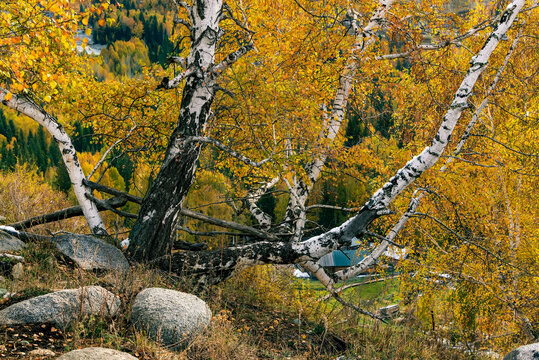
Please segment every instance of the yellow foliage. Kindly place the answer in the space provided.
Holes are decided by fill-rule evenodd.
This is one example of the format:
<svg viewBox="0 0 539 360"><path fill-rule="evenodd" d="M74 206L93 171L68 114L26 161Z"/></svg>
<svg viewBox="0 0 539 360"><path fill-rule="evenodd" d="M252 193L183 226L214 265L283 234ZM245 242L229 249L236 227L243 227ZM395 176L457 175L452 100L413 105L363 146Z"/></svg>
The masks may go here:
<svg viewBox="0 0 539 360"><path fill-rule="evenodd" d="M63 192L53 190L44 180L41 176L37 175L35 169L30 168L26 165L17 165L14 171L9 173L0 173L0 215L7 217L7 223L22 221L32 217L49 213L53 211L72 206ZM74 218L32 228L32 232L45 234L45 230L52 231L57 231L62 230L72 232L84 232L86 229L86 224L83 218Z"/></svg>

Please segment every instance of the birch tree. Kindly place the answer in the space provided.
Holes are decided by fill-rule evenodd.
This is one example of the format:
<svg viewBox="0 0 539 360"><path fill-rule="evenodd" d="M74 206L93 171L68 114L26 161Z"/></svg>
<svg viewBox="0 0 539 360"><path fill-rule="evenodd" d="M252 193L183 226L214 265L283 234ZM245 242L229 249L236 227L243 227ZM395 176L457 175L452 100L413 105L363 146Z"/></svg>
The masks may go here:
<svg viewBox="0 0 539 360"><path fill-rule="evenodd" d="M378 45L380 34L398 32L407 19L415 17L405 12L410 9L391 0L382 0L376 4L350 4L337 1L308 8L300 2L277 4L253 3L251 7L230 6L219 0L198 0L191 3L179 1L177 23L190 40L186 56L170 58L180 71L159 81L158 91L171 93L174 88L181 92L178 119L170 134L159 172L143 199L130 195L128 200L142 204L131 232L128 252L134 260L149 263L180 274L196 276L205 286L223 281L239 268L262 264L300 264L317 276L333 295L338 297L337 281L345 280L374 265L389 246L396 243L396 237L417 210L423 196L421 191L415 192L402 216L396 220L386 236L373 233L369 227L375 220L390 215L396 198L437 163L446 149L489 61L524 7L525 0L514 0L497 16L487 19L447 40L427 46L414 43L403 52L379 54L386 49ZM493 29L478 51L471 55L468 68L463 68L454 94L446 105L447 111L436 123L438 127L430 143L396 172L343 224L315 236L307 234L308 212L315 204L309 204L315 186L342 141L347 109L355 88L364 86L359 79L385 61L409 56L422 51L433 51L459 45L479 32L489 31ZM293 16L282 18L292 26L298 26L295 40L272 52L278 67L285 67L292 57L282 55L288 48L298 49L305 42L300 27L307 24L297 20L311 21L308 33L325 35L320 44L301 54L302 58L317 57L316 69L303 68L274 86L292 86L305 73L321 87L295 88L289 96L274 96L273 107L277 109L263 132L258 131L258 124L248 122L253 118L252 98L242 93L244 120L257 148L256 152L241 151L227 143L225 138L216 139L209 135L223 122L214 101L224 79L236 81L240 92L245 80L254 75L244 70L235 75L234 70L268 66L268 76L280 70L261 59L248 64L242 61L276 39L268 35L257 38L255 28L271 28L275 35L282 34L285 23L271 25L267 13L289 11ZM79 202L92 232L100 236L106 232L93 199L92 189L118 194L118 190L104 188L88 181L81 169L71 143L59 120L43 109L54 97L58 84L65 80L52 78L70 62L58 63L52 55L49 62L40 63L39 71L30 71L37 57L30 58L32 42L26 44L33 30L15 15L14 3L7 2L2 13L5 51L10 57L3 69L0 99L4 105L20 111L45 127L60 146ZM232 160L245 165L238 173L251 174L258 172L263 181L254 182L242 202L256 224L242 224L215 218L185 208L185 199L195 179L203 145L213 147ZM210 250L185 244L186 251L172 251L178 216L193 218L248 235L251 243ZM370 255L352 268L329 274L316 263L322 256L349 245L353 238L375 237L381 241ZM87 14L66 15L67 2L49 10L72 21L60 29L30 0L26 11L34 11L46 25L59 31L58 38L66 40L78 22L87 23ZM259 198L276 186L284 188L288 196L284 217L276 222L256 204ZM74 49L72 41L56 41L54 34L44 38L63 52ZM235 42L226 37L232 31L242 40ZM101 4L96 10L103 11L108 6ZM316 107L308 98L316 98Z"/></svg>

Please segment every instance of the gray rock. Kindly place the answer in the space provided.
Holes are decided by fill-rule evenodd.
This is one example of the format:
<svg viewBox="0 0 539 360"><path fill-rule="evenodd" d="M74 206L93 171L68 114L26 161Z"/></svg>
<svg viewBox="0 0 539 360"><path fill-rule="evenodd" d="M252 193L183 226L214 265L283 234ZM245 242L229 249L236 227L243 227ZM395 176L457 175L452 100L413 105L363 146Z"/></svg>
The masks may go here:
<svg viewBox="0 0 539 360"><path fill-rule="evenodd" d="M25 243L6 232L2 230L0 230L0 252L9 251L20 251L25 245Z"/></svg>
<svg viewBox="0 0 539 360"><path fill-rule="evenodd" d="M512 351L505 356L502 360L535 360L539 359L539 342L522 346Z"/></svg>
<svg viewBox="0 0 539 360"><path fill-rule="evenodd" d="M83 235L70 234L56 236L52 238L52 242L56 244L57 249L76 263L81 268L87 270L101 269L108 270L119 270L124 271L130 269L129 264L122 252L118 248L99 239L91 236Z"/></svg>
<svg viewBox="0 0 539 360"><path fill-rule="evenodd" d="M58 360L137 360L137 358L127 353L111 349L96 347L83 348L85 349L76 350L66 353L61 356L56 359Z"/></svg>
<svg viewBox="0 0 539 360"><path fill-rule="evenodd" d="M116 314L120 305L120 301L118 297L100 286L91 286L75 289L63 290L32 298L12 305L0 311L0 325L6 325L50 323L64 329L70 324L86 316L92 315L99 316L111 316Z"/></svg>
<svg viewBox="0 0 539 360"><path fill-rule="evenodd" d="M12 276L14 280L19 280L23 278L24 276L24 267L22 263L18 263L14 265L12 269Z"/></svg>
<svg viewBox="0 0 539 360"><path fill-rule="evenodd" d="M172 290L159 288L149 288L140 292L135 299L132 308L130 320L138 330L145 331L150 338L174 349L181 349L191 337L202 330L210 323L211 317L211 311L205 302L194 295Z"/></svg>
<svg viewBox="0 0 539 360"><path fill-rule="evenodd" d="M377 310L377 315L385 319L387 319L392 318L397 316L399 312L399 305L397 304L393 304L395 305L391 305L384 307L383 307Z"/></svg>
<svg viewBox="0 0 539 360"><path fill-rule="evenodd" d="M52 350L46 349L38 348L29 352L29 355L32 357L53 356L57 355Z"/></svg>

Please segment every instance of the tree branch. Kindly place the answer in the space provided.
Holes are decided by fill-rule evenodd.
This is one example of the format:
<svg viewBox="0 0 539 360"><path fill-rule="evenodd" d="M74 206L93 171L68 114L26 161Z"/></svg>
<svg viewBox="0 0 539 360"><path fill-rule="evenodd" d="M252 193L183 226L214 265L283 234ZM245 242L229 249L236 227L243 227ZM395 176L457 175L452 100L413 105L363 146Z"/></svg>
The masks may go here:
<svg viewBox="0 0 539 360"><path fill-rule="evenodd" d="M259 188L255 191L248 192L248 196L244 197L244 202L252 215L257 220L259 225L264 229L269 229L272 223L271 217L259 208L256 203L260 198L263 195L270 189L277 184L281 177L277 176L272 179Z"/></svg>
<svg viewBox="0 0 539 360"><path fill-rule="evenodd" d="M411 50L400 53L388 54L374 57L377 60L389 60L408 57L408 56L412 55L414 51L427 51L438 50L447 47L451 45L461 46L460 42L474 35L478 32L487 28L493 25L499 18L499 16L497 16L492 19L483 21L479 24L470 29L466 32L457 36L450 40L445 40L440 42L436 44L421 44L416 46Z"/></svg>
<svg viewBox="0 0 539 360"><path fill-rule="evenodd" d="M376 263L377 259L383 255L391 243L394 243L394 240L401 230L402 230L409 219L414 214L418 207L421 199L425 195L422 193L416 196L417 190L412 197L407 210L389 232L385 239L367 256L364 258L356 265L344 270L338 271L334 274L335 278L344 281L349 279L369 268Z"/></svg>
<svg viewBox="0 0 539 360"><path fill-rule="evenodd" d="M129 138L133 131L137 128L137 124L133 121L133 126L129 131L126 136L114 142L104 153L98 162L94 167L90 173L90 174L85 178L90 179L103 163L110 152L119 144L125 140Z"/></svg>
<svg viewBox="0 0 539 360"><path fill-rule="evenodd" d="M254 44L250 43L248 45L242 46L233 52L229 54L226 58L213 68L213 72L217 77L224 72L228 68L236 62L248 52L254 48Z"/></svg>
<svg viewBox="0 0 539 360"><path fill-rule="evenodd" d="M136 214L129 213L124 211L118 210L111 206L105 201L97 198L91 194L87 194L87 197L95 203L96 203L98 207L102 207L122 217L135 219L138 218ZM126 201L127 203L127 198Z"/></svg>
<svg viewBox="0 0 539 360"><path fill-rule="evenodd" d="M83 212L80 205L67 208L51 213L34 217L20 222L15 223L8 225L18 230L27 229L35 226L79 216L83 216ZM109 210L109 207L116 208L124 206L127 202L127 197L122 196L107 199L103 202L107 204L107 208L101 204L97 204L98 211L102 211Z"/></svg>
<svg viewBox="0 0 539 360"><path fill-rule="evenodd" d="M254 167L259 167L271 160L272 156L257 162L252 160L246 156L234 150L215 139L209 137L195 136L191 136L191 137L180 139L185 145L191 142L196 142L210 144L215 147L227 153L231 156L243 162L247 165Z"/></svg>
<svg viewBox="0 0 539 360"><path fill-rule="evenodd" d="M506 55L504 61L498 70L493 80L486 93L482 102L479 106L474 113L453 153L454 156L447 159L446 162L440 171L445 171L447 167L452 161L453 157L459 155L464 145L469 137L474 126L479 116L487 105L488 103L488 98L493 90L494 90L503 72L507 65L520 38L521 34L519 33L516 37ZM467 160L461 159L465 161Z"/></svg>
<svg viewBox="0 0 539 360"><path fill-rule="evenodd" d="M177 226L176 228L177 230L185 232L192 235L199 236L214 236L218 235L239 236L247 236L251 234L243 233L232 232L222 231L207 231L203 232L195 231L186 227L181 226Z"/></svg>
<svg viewBox="0 0 539 360"><path fill-rule="evenodd" d="M357 34L355 41L340 77L339 84L333 99L331 112L324 121L324 129L320 132L319 141L325 140L333 141L337 135L343 122L350 92L352 88L355 75L361 65L358 60L360 55L370 47L374 40L374 28L385 24L385 17L394 0L379 0L379 5L373 14L361 33ZM294 191L290 192L297 194L297 199L290 197L290 201L287 207L285 222L290 223L295 222L294 226L295 240L299 240L302 235L303 228L306 220L306 213L304 209L306 201L314 184L320 176L322 170L325 165L328 155L327 151L322 151L309 163L305 166L306 180L300 179L296 182Z"/></svg>
<svg viewBox="0 0 539 360"><path fill-rule="evenodd" d="M367 281L344 285L334 290L335 293L340 293L351 288L353 288L359 286L385 281L397 278L401 275L393 275L395 276L391 276ZM330 297L334 296L330 293L320 298L320 301L327 301Z"/></svg>
<svg viewBox="0 0 539 360"><path fill-rule="evenodd" d="M525 153L516 149L512 148L501 142L487 135L477 134L470 133L469 136L482 137L486 138L498 144L511 151L524 156L531 157L539 157L539 155L537 154L535 154Z"/></svg>
<svg viewBox="0 0 539 360"><path fill-rule="evenodd" d="M348 208L330 205L320 204L314 204L306 207L305 210L309 210L317 208L321 208L330 209L348 212L355 212L360 210L362 208Z"/></svg>
<svg viewBox="0 0 539 360"><path fill-rule="evenodd" d="M161 82L157 87L156 90L161 89L169 90L170 89L174 89L178 87L184 79L190 75L194 72L192 68L189 68L182 73L178 75L171 80L168 77L164 77Z"/></svg>
<svg viewBox="0 0 539 360"><path fill-rule="evenodd" d="M277 240L276 235L270 234L252 227L230 221L223 220L211 217L207 215L189 210L190 209L180 209L179 214L211 224L236 230L255 236L262 239L271 240ZM85 184L93 189L118 196L125 196L129 202L130 201L140 204L142 203L143 199L116 189L111 188L104 185L95 183L85 179Z"/></svg>
<svg viewBox="0 0 539 360"><path fill-rule="evenodd" d="M139 197L136 196L123 191L112 188L109 187L104 185L93 182L89 180L85 179L84 181L85 185L95 190L117 196L121 196L125 197L128 201L133 202L138 204L142 204L143 200L143 198Z"/></svg>
<svg viewBox="0 0 539 360"><path fill-rule="evenodd" d="M351 308L359 313L370 317L374 319L379 320L385 323L387 322L380 317L349 302L348 302L341 298L339 294L334 290L335 281L330 277L328 275L320 264L310 261L306 261L299 264L302 266L317 278L326 288L329 293L328 295L333 297L343 305Z"/></svg>
<svg viewBox="0 0 539 360"><path fill-rule="evenodd" d="M257 229L252 227L237 223L229 221L219 219L208 216L207 215L182 208L179 212L182 215L187 216L191 218L200 220L204 222L226 228L234 229L239 231L253 235L261 239L269 240L274 241L278 239L278 237L272 234Z"/></svg>
<svg viewBox="0 0 539 360"><path fill-rule="evenodd" d="M470 63L470 67L460 85L432 143L400 169L388 182L373 195L365 206L371 209L381 210L386 208L393 200L398 195L409 185L424 172L432 167L439 159L446 147L463 110L468 107L468 100L479 77L484 70L492 53L496 48L498 44L510 27L524 4L526 0L514 0L506 9L501 16L495 29L490 35L477 55L473 56Z"/></svg>

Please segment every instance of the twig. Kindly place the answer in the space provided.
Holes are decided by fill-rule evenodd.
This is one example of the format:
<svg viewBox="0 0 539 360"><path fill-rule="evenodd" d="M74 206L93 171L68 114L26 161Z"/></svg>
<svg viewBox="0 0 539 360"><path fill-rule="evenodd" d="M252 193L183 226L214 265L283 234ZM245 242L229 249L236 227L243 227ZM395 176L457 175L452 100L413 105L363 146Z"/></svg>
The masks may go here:
<svg viewBox="0 0 539 360"><path fill-rule="evenodd" d="M210 144L215 147L227 153L231 156L241 161L250 166L255 167L259 167L272 159L272 156L257 162L251 159L237 151L234 150L215 139L208 137L192 136L187 138L178 140L184 142L185 145L191 142L196 142Z"/></svg>

